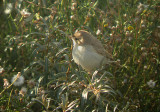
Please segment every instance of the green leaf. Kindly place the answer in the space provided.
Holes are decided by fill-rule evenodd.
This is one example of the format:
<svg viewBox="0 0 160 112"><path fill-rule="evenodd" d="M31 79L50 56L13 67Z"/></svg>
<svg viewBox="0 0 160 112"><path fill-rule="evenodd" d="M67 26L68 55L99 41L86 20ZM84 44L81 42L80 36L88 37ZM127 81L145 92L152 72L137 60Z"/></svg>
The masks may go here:
<svg viewBox="0 0 160 112"><path fill-rule="evenodd" d="M23 20L27 22L33 21L32 20L34 16L34 14L31 14L30 16Z"/></svg>
<svg viewBox="0 0 160 112"><path fill-rule="evenodd" d="M88 93L92 91L87 88L85 88L82 93L81 104L81 106L82 108L87 101L88 97Z"/></svg>
<svg viewBox="0 0 160 112"><path fill-rule="evenodd" d="M78 104L79 99L73 101L68 105L68 109L65 111L69 111Z"/></svg>
<svg viewBox="0 0 160 112"><path fill-rule="evenodd" d="M48 57L45 57L45 72L48 73Z"/></svg>
<svg viewBox="0 0 160 112"><path fill-rule="evenodd" d="M61 53L66 52L64 51L68 49L68 47L66 47L61 49L56 53L56 57L60 55Z"/></svg>

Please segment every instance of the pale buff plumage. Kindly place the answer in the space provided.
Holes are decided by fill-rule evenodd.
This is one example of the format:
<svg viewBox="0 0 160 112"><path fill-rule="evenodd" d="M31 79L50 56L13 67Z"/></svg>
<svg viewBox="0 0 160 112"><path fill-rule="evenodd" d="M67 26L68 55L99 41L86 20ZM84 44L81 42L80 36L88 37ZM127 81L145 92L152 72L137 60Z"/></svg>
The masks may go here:
<svg viewBox="0 0 160 112"><path fill-rule="evenodd" d="M112 63L110 62L113 62L109 60L112 59L112 55L107 52L104 48L101 42L91 34L89 32L82 30L78 31L77 31L71 39L73 40L73 46L72 55L73 59L77 64L82 66L82 68L91 73L95 71L94 70L99 68L103 65Z"/></svg>

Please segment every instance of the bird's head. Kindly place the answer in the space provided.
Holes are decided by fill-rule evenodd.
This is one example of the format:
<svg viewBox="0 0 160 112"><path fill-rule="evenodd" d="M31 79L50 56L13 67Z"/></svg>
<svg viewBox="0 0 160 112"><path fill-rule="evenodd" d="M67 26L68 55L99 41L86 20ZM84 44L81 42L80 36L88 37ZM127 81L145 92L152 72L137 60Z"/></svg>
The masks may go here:
<svg viewBox="0 0 160 112"><path fill-rule="evenodd" d="M70 38L72 39L74 44L83 45L85 45L90 44L92 36L89 32L82 30L75 32L74 36Z"/></svg>

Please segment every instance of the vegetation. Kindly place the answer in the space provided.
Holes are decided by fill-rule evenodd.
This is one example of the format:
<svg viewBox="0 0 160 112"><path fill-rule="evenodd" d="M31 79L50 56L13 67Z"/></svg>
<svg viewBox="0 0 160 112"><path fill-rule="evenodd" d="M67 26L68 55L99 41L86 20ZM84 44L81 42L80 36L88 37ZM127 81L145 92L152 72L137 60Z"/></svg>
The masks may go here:
<svg viewBox="0 0 160 112"><path fill-rule="evenodd" d="M0 4L0 12L1 16L0 25L0 83L4 86L0 86L0 111L33 112L39 112L43 111L50 112L92 112L160 112L160 106L159 104L160 100L160 47L160 4L159 0L75 0L3 0ZM68 37L74 34L75 31L81 29L87 30L97 37L104 45L109 52L112 52L114 60L116 60L120 63L121 67L115 65L111 65L105 68L95 71L92 76L76 65L72 60L71 52L72 46L72 42Z"/></svg>

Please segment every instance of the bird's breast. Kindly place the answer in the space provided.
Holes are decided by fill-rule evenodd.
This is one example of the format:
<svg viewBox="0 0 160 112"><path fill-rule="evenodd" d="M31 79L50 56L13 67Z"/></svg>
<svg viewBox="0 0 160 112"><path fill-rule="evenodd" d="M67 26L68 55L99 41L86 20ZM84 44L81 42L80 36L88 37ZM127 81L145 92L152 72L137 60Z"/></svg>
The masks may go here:
<svg viewBox="0 0 160 112"><path fill-rule="evenodd" d="M72 55L75 62L76 63L79 65L83 66L81 67L88 71L93 71L95 69L100 67L106 58L100 54L97 53L91 45L87 45L81 46L75 45L73 48Z"/></svg>

